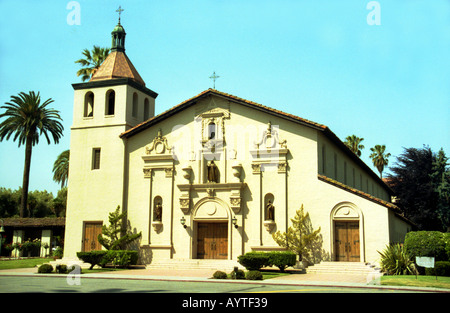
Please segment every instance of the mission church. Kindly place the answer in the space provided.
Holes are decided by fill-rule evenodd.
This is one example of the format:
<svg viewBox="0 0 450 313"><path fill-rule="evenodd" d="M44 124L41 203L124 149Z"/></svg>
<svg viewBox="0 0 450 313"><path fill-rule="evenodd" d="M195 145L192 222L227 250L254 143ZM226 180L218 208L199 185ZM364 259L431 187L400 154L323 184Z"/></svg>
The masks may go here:
<svg viewBox="0 0 450 313"><path fill-rule="evenodd" d="M64 259L75 259L77 252L103 249L97 239L103 225L109 225L108 215L118 207L125 211L130 231L142 234L138 244L141 265L168 260L213 259L234 261L245 252L282 250L272 238L275 231L285 232L292 225L291 220L302 206L309 215L314 229L320 228L326 259L333 261L376 262L380 251L393 242L402 242L411 225L391 199L393 194L390 188L326 126L247 100L213 89L206 90L160 114L154 116L157 93L148 88L125 52L125 29L119 22L112 32L112 48L110 54L88 82L73 84L74 92L73 124L71 128L70 161Z"/></svg>

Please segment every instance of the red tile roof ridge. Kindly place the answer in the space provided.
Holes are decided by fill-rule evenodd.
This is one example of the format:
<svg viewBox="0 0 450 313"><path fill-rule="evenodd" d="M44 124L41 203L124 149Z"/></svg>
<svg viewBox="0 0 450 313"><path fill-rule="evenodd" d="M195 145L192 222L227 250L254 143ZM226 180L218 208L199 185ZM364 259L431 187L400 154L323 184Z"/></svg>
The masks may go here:
<svg viewBox="0 0 450 313"><path fill-rule="evenodd" d="M145 121L122 133L120 137L126 136L128 134L135 131L139 128L148 123L184 105L185 104L190 102L209 93L218 95L233 99L237 101L249 104L257 107L262 108L277 114L300 121L307 124L320 128L324 130L329 128L325 125L320 124L297 116L292 114L281 111L258 103L242 98L223 92L219 91L215 89L209 88L190 98L155 116Z"/></svg>

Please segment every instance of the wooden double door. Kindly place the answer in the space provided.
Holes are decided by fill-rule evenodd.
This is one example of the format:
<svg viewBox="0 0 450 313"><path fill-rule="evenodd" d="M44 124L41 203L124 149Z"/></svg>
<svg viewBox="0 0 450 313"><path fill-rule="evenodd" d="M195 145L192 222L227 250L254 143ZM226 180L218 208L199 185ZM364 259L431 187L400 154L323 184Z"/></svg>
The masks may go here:
<svg viewBox="0 0 450 313"><path fill-rule="evenodd" d="M359 221L335 221L335 251L336 261L359 262L360 260L360 244L359 225Z"/></svg>
<svg viewBox="0 0 450 313"><path fill-rule="evenodd" d="M228 255L228 222L197 222L197 259L227 259Z"/></svg>

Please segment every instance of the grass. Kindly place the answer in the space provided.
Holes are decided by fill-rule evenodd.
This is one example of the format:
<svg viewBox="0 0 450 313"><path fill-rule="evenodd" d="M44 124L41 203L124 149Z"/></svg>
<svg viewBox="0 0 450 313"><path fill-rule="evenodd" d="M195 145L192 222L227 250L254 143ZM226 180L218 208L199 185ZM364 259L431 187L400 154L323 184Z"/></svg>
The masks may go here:
<svg viewBox="0 0 450 313"><path fill-rule="evenodd" d="M32 268L42 264L47 263L53 260L52 258L26 258L22 259L0 260L0 270L10 269L27 268Z"/></svg>
<svg viewBox="0 0 450 313"><path fill-rule="evenodd" d="M416 277L417 276L411 275L396 275L392 276L381 276L381 285L400 286L415 286L422 287L441 288L450 289L450 277L438 276L436 280L436 276L424 276L420 275Z"/></svg>
<svg viewBox="0 0 450 313"><path fill-rule="evenodd" d="M261 272L263 275L263 280L270 279L277 277L289 275L291 274L287 272L268 271L261 271Z"/></svg>
<svg viewBox="0 0 450 313"><path fill-rule="evenodd" d="M0 260L0 270L12 269L27 268L33 268L42 264L47 263L54 260L52 258L25 258L21 259L16 259ZM124 270L120 268L102 268L96 267L91 270L87 269L83 269L81 273L89 273L106 272Z"/></svg>

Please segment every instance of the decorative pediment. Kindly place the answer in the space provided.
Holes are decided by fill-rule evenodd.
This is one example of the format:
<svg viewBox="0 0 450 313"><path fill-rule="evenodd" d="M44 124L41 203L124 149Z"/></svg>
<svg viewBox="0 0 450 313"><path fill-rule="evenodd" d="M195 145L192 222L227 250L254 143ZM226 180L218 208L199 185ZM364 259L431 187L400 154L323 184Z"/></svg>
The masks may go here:
<svg viewBox="0 0 450 313"><path fill-rule="evenodd" d="M169 178L173 176L174 168L174 159L172 155L172 148L173 147L169 146L167 138L163 136L161 130L159 130L157 135L149 145L145 149L145 155L141 156L144 162L144 166L143 170L145 178L152 178L152 171L157 170L165 170L165 177Z"/></svg>
<svg viewBox="0 0 450 313"><path fill-rule="evenodd" d="M260 139L255 142L254 141L255 149L259 150L263 149L267 150L278 149L287 149L287 141L285 140L280 141L278 131L278 127L273 127L270 121L269 121L267 129L262 133Z"/></svg>
<svg viewBox="0 0 450 313"><path fill-rule="evenodd" d="M162 154L166 154L171 153L172 147L169 147L168 142L166 137L162 136L162 133L160 129L157 136L155 137L150 145L146 147L146 153L147 155Z"/></svg>
<svg viewBox="0 0 450 313"><path fill-rule="evenodd" d="M278 127L274 127L269 120L267 128L254 143L254 149L250 150L253 159L252 164L252 169L254 174L259 174L267 168L272 168L277 169L278 173L286 173L288 167L287 160L287 155L289 151L287 147L287 140L280 140L279 136Z"/></svg>

